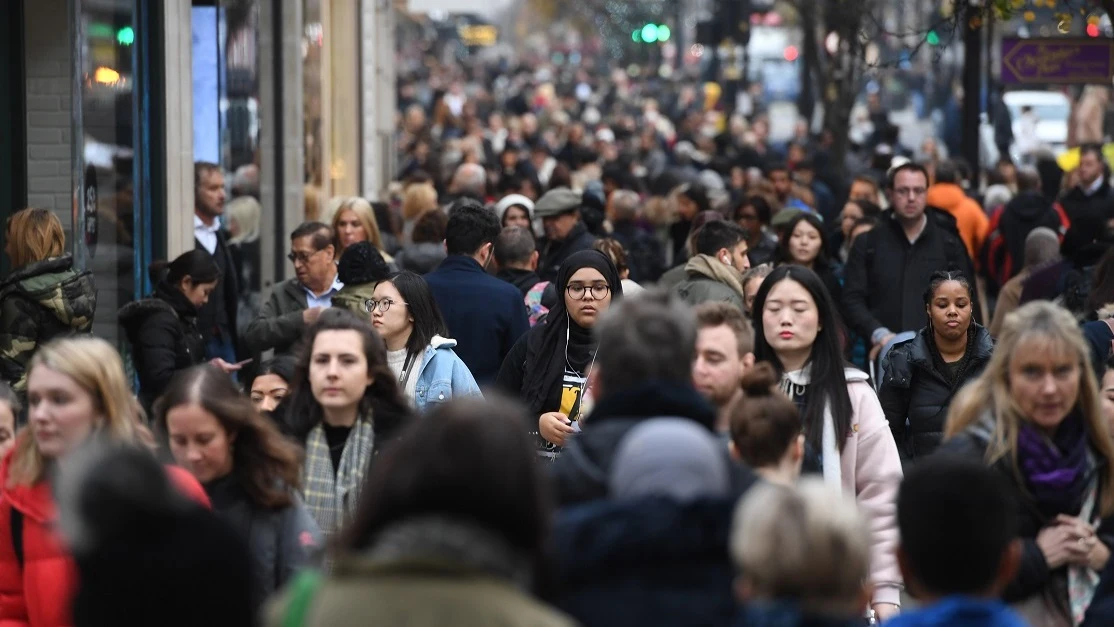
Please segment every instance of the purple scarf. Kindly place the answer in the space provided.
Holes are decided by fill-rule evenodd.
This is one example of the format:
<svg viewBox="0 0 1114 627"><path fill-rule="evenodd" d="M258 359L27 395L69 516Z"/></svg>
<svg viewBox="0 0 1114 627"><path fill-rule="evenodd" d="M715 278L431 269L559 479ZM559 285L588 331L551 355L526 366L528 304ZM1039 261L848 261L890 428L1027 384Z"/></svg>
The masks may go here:
<svg viewBox="0 0 1114 627"><path fill-rule="evenodd" d="M1060 514L1076 515L1080 511L1086 485L1084 480L1087 469L1087 436L1083 419L1077 412L1073 412L1062 422L1051 439L1032 424L1025 422L1021 426L1018 437L1018 464L1027 487L1034 497L1041 512L1050 518Z"/></svg>

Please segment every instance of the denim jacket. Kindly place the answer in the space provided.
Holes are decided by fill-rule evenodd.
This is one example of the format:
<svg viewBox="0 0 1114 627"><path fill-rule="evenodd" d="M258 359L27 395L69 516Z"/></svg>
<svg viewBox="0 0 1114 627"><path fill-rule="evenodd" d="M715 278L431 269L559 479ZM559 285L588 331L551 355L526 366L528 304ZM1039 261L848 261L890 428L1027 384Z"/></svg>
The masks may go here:
<svg viewBox="0 0 1114 627"><path fill-rule="evenodd" d="M456 340L434 336L422 359L415 391L414 405L420 413L433 409L434 405L448 401L455 397L482 396L479 387L468 368L452 349L457 345Z"/></svg>

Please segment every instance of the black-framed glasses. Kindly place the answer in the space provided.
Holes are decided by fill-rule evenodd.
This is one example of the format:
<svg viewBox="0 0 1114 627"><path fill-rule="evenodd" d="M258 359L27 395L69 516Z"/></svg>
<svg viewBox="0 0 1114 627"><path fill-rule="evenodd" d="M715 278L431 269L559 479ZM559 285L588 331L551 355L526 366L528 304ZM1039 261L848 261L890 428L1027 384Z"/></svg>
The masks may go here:
<svg viewBox="0 0 1114 627"><path fill-rule="evenodd" d="M567 286L566 290L569 296L576 300L582 300L589 291L595 300L601 300L607 296L610 291L610 286L605 283L598 283L588 286L577 283L572 283Z"/></svg>
<svg viewBox="0 0 1114 627"><path fill-rule="evenodd" d="M308 263L311 258L324 250L325 249L319 249L308 253L304 252L299 253L291 252L286 256L288 260L295 264L303 263L302 264Z"/></svg>
<svg viewBox="0 0 1114 627"><path fill-rule="evenodd" d="M391 306L397 303L407 307L407 303L384 298L385 299L368 299L364 301L364 308L367 313L373 313L377 308L381 313L385 313L390 310Z"/></svg>

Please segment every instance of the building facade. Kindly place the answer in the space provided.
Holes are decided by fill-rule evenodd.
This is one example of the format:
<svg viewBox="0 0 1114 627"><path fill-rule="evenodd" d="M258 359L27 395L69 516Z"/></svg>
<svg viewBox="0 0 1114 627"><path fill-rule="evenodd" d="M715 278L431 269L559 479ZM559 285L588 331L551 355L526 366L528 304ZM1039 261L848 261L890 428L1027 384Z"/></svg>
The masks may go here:
<svg viewBox="0 0 1114 627"><path fill-rule="evenodd" d="M120 306L151 291L147 266L156 259L170 259L193 247L194 161L217 162L225 172L230 200L249 195L261 203L256 224L245 211L242 224L234 224L254 300L245 298L245 314L272 285L290 276L288 232L305 219L316 217L332 197L358 195L377 199L391 177L395 104L393 5L387 0L14 0L0 5L0 109L0 220L29 205L53 209L67 228L68 246L79 266L95 272L99 299L94 333L115 342L123 338L115 319ZM3 258L0 273L12 270Z"/></svg>

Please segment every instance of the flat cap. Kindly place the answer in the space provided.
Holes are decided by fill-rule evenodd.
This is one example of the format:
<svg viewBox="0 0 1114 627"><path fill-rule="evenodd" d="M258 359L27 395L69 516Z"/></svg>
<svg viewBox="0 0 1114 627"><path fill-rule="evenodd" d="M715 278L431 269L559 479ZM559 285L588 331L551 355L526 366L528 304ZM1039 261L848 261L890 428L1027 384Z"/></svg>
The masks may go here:
<svg viewBox="0 0 1114 627"><path fill-rule="evenodd" d="M534 217L541 218L556 216L580 208L582 204L582 194L566 187L560 187L551 190L542 196L534 206Z"/></svg>

